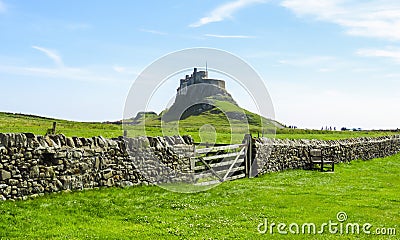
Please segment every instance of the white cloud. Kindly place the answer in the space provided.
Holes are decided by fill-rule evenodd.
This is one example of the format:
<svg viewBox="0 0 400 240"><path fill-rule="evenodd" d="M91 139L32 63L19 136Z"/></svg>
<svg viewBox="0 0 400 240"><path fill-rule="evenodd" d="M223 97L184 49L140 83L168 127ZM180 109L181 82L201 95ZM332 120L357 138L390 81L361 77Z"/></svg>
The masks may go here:
<svg viewBox="0 0 400 240"><path fill-rule="evenodd" d="M232 2L226 3L217 7L204 17L200 19L196 22L189 25L189 27L199 27L210 23L223 21L224 20L228 18L232 18L233 14L243 8L252 4L264 2L263 0L237 0Z"/></svg>
<svg viewBox="0 0 400 240"><path fill-rule="evenodd" d="M318 20L330 22L337 24L345 28L346 33L350 35L379 38L394 41L400 41L400 2L396 0L355 1L347 0L322 0L318 1L312 0L285 0L281 2L282 6L291 10L295 13L301 16L308 15L314 17Z"/></svg>
<svg viewBox="0 0 400 240"><path fill-rule="evenodd" d="M6 12L7 8L3 1L0 0L0 13L2 13Z"/></svg>
<svg viewBox="0 0 400 240"><path fill-rule="evenodd" d="M396 73L390 73L383 75L383 77L388 78L393 78L397 80L398 79L400 79L400 74Z"/></svg>
<svg viewBox="0 0 400 240"><path fill-rule="evenodd" d="M140 31L153 34L160 35L167 35L167 33L155 30L147 29L139 29Z"/></svg>
<svg viewBox="0 0 400 240"><path fill-rule="evenodd" d="M280 4L283 6L290 9L299 15L316 15L320 19L329 19L334 17L343 12L337 5L342 1L334 0L322 0L318 1L312 0L285 0Z"/></svg>
<svg viewBox="0 0 400 240"><path fill-rule="evenodd" d="M331 68L321 68L317 70L319 71L317 72L331 72L335 70Z"/></svg>
<svg viewBox="0 0 400 240"><path fill-rule="evenodd" d="M61 57L57 54L55 50L49 50L49 49L37 46L32 46L32 48L39 50L55 62L56 66L52 67L41 67L24 64L25 65L12 65L0 62L0 73L10 75L16 75L33 77L37 77L41 79L68 80L72 80L88 82L130 82L137 75L137 72L121 66L115 65L110 68L110 66L86 67L72 67L64 64Z"/></svg>
<svg viewBox="0 0 400 240"><path fill-rule="evenodd" d="M113 70L116 72L120 73L124 73L126 70L126 68L121 66L113 66Z"/></svg>
<svg viewBox="0 0 400 240"><path fill-rule="evenodd" d="M61 68L47 68L43 67L21 66L16 66L6 65L2 64L4 65L0 65L0 73L5 74L24 76L34 77L38 77L40 79L51 79L63 81L66 80L71 80L87 82L108 82L112 83L119 82L132 82L132 76L127 76L123 78L119 74L117 75L110 71L105 71L106 67L90 68L65 67Z"/></svg>
<svg viewBox="0 0 400 240"><path fill-rule="evenodd" d="M112 69L116 72L120 74L124 74L134 76L132 75L136 76L139 75L138 71L135 69L122 66L118 65L114 65L113 67L112 65Z"/></svg>
<svg viewBox="0 0 400 240"><path fill-rule="evenodd" d="M64 67L64 65L61 57L53 50L52 50L45 48L37 46L32 46L32 48L36 49L47 55L49 58L53 60L55 64L59 67Z"/></svg>
<svg viewBox="0 0 400 240"><path fill-rule="evenodd" d="M398 63L400 63L400 49L398 48L388 48L384 49L361 49L356 52L358 55L368 57L378 57L389 58L393 60Z"/></svg>
<svg viewBox="0 0 400 240"><path fill-rule="evenodd" d="M337 61L338 60L334 57L330 56L307 56L303 57L292 57L289 59L282 59L277 61L277 63L281 65L298 66L307 66L326 65L330 65ZM321 68L324 69L326 68Z"/></svg>
<svg viewBox="0 0 400 240"><path fill-rule="evenodd" d="M205 34L204 36L210 37L221 38L231 38L242 39L246 39L255 38L254 36L242 35L227 35L211 34Z"/></svg>

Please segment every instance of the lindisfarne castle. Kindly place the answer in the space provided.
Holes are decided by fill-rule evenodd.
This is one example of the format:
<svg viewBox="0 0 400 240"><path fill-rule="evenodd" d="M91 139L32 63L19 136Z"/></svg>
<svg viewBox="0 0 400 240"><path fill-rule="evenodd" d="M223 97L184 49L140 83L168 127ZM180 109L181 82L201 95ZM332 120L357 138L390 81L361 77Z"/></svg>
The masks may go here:
<svg viewBox="0 0 400 240"><path fill-rule="evenodd" d="M182 120L192 115L197 115L205 111L213 109L216 101L221 101L230 102L231 104L238 105L236 103L226 89L225 81L220 79L209 78L208 72L206 66L205 70L198 71L198 68L194 68L192 75L186 75L185 78L180 79L180 83L176 95L175 100L171 107L166 110L163 114L162 119L164 121Z"/></svg>
<svg viewBox="0 0 400 240"><path fill-rule="evenodd" d="M180 79L180 85L177 90L177 95L186 94L187 92L187 87L192 85L199 84L209 84L225 90L225 80L213 79L208 78L208 73L207 69L204 71L200 71L199 72L197 68L194 68L194 72L190 75L186 75L184 79Z"/></svg>

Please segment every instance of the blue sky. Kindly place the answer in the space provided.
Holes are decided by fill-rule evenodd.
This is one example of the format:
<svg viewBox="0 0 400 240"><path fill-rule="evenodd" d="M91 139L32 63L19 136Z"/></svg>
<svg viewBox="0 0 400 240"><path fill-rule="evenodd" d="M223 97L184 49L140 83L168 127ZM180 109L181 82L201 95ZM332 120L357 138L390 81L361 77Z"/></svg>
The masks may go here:
<svg viewBox="0 0 400 240"><path fill-rule="evenodd" d="M375 128L399 128L400 48L400 3L396 0L357 1L351 0L289 0L173 1L30 1L0 0L0 70L1 92L0 111L28 113L74 120L93 121L114 120L122 118L124 103L130 87L139 73L156 59L171 52L192 47L208 47L221 49L237 55L253 66L264 80L273 101L276 119L286 124L306 128L319 128L323 126ZM233 94L241 105L240 96Z"/></svg>

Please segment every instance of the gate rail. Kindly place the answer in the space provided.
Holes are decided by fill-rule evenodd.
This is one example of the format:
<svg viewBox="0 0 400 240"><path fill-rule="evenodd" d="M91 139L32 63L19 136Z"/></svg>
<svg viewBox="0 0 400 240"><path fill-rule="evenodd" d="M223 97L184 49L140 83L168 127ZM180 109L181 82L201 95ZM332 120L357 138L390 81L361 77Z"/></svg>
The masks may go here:
<svg viewBox="0 0 400 240"><path fill-rule="evenodd" d="M205 143L195 143L194 155L191 159L191 169L194 173L195 180L197 185L209 185L230 180L242 178L249 176L249 172L250 166L249 161L249 149L251 149L249 138L245 138L242 144L233 144L229 145L225 144L213 144L215 146L209 147L212 144ZM197 148L202 146L206 148Z"/></svg>

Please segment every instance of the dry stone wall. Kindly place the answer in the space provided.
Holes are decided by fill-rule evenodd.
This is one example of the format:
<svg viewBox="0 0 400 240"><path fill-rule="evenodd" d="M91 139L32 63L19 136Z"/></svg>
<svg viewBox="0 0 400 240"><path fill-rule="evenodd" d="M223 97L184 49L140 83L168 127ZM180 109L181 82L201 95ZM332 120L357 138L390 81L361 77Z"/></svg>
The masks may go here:
<svg viewBox="0 0 400 240"><path fill-rule="evenodd" d="M84 138L74 137L70 138L62 135L38 136L30 133L18 134L0 134L0 200L11 199L24 199L28 197L66 190L77 190L107 186L128 186L140 184L151 184L162 181L169 181L168 177L161 178L165 169L159 163L165 164L169 168L181 171L189 171L190 167L189 158L194 146L186 144L185 140L190 143L191 139L187 137L160 137L156 138L146 137L129 138L125 141L122 137L115 139L106 139L102 137ZM144 164L138 171L137 167L140 162ZM146 178L143 173L150 176L154 178Z"/></svg>
<svg viewBox="0 0 400 240"><path fill-rule="evenodd" d="M84 138L55 135L41 136L28 133L12 134L0 134L0 200L13 199L25 199L29 196L36 196L54 192L116 186L131 186L141 184L150 184L180 181L188 183L194 181L190 161L194 151L193 139L187 136L163 137L146 137L106 139L102 137ZM396 154L400 151L400 136L388 136L375 138L362 138L334 141L304 140L286 140L259 138L252 141L253 173L261 174L289 169L307 169L309 165L309 154L312 149L321 149L324 158L335 161L337 163L360 159L364 160Z"/></svg>
<svg viewBox="0 0 400 240"><path fill-rule="evenodd" d="M309 169L310 153L311 149L321 149L324 160L330 160L336 163L347 162L358 159L365 160L389 156L400 152L400 135L393 136L386 136L374 138L367 137L341 140L321 141L323 140L306 140L302 139L298 140L257 138L254 141L252 152L254 160L253 169L253 173L263 174L269 172L274 172L289 169Z"/></svg>

